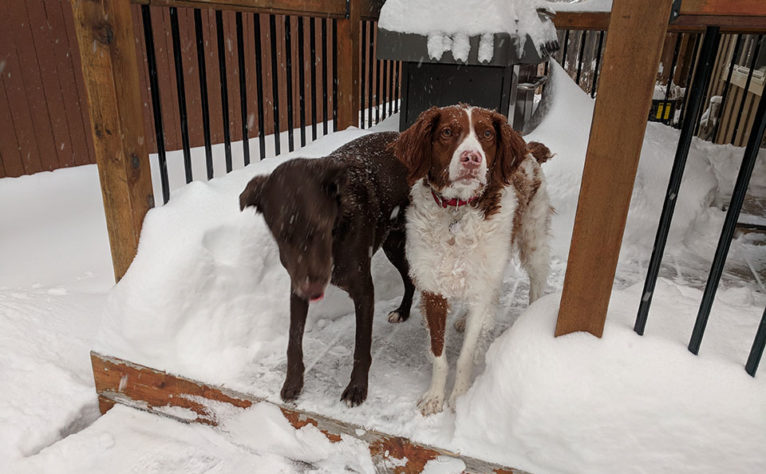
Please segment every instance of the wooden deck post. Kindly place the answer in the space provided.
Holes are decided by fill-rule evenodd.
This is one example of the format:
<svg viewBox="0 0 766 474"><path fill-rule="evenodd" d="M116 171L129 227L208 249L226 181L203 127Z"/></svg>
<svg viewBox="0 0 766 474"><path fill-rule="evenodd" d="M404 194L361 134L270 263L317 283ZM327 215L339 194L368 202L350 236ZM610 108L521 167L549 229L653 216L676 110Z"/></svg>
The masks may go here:
<svg viewBox="0 0 766 474"><path fill-rule="evenodd" d="M91 130L99 173L115 276L118 281L127 270L135 255L144 216L154 204L148 155L145 146L144 127L139 85L138 64L135 48L134 33L129 0L71 0L87 98Z"/></svg>
<svg viewBox="0 0 766 474"><path fill-rule="evenodd" d="M598 337L602 335L644 135L663 42L667 30L672 0L614 0L611 14L598 96L596 101L563 290L555 335L558 336L578 331L586 331Z"/></svg>
<svg viewBox="0 0 766 474"><path fill-rule="evenodd" d="M337 44L338 80L337 129L342 130L350 126L358 126L358 118L360 103L360 63L361 59L360 26L360 0L349 0L348 5L348 13L347 18L338 20L337 32L338 36Z"/></svg>

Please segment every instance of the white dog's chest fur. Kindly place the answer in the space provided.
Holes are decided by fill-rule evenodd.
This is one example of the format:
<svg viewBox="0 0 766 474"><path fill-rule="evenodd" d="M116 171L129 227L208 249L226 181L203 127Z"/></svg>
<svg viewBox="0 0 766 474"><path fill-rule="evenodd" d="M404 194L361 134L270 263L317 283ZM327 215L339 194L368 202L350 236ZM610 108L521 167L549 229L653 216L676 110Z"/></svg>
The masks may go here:
<svg viewBox="0 0 766 474"><path fill-rule="evenodd" d="M500 211L485 219L483 211L470 206L441 208L434 200L428 187L419 182L411 188L411 204L407 211L407 236L406 251L410 266L410 272L418 289L439 294L447 298L473 299L488 292L495 293L502 280L502 275L511 256L513 219L517 203L516 194L510 186L503 191Z"/></svg>

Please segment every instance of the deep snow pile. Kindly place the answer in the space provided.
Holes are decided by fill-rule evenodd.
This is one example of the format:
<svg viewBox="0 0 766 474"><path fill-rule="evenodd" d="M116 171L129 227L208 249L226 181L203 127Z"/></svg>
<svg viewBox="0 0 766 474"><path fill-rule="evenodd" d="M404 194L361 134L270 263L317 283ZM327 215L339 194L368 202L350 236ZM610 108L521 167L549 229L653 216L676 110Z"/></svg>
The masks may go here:
<svg viewBox="0 0 766 474"><path fill-rule="evenodd" d="M100 419L89 357L107 298L106 291L114 285L96 166L92 165L0 180L0 212L0 254L5 264L0 267L0 379L5 383L0 391L0 473L127 473L188 474L208 472L339 472L347 468L360 472L372 472L368 448L352 438L333 445L312 425L295 431L273 406L258 405L244 411L218 413L225 423L219 428L185 424L118 406Z"/></svg>
<svg viewBox="0 0 766 474"><path fill-rule="evenodd" d="M623 289L643 278L643 266L652 244L678 131L649 123L627 226L617 285L603 341L581 335L552 339L558 297L553 295L540 302L490 348L486 370L457 411L423 419L416 410L416 400L426 387L430 368L425 355L427 340L417 312L409 322L391 327L382 316L397 303L402 288L394 269L378 254L372 262L376 288L376 312L369 400L351 411L337 401L350 369L354 325L351 301L338 290L329 291L325 301L311 308L305 339L306 383L299 407L534 471L611 471L614 467L679 471L690 465L677 452L708 465L745 468L766 463L766 457L756 448L740 460L722 457L707 448L706 429L718 430L722 438L741 434L719 425L736 419L741 433L766 432L763 404L754 403L764 392L764 378L749 379L742 368L742 357L766 299L750 290L722 290L712 316L724 325L719 331L712 322L699 359L684 349L698 293L677 283L659 284L646 337L640 338L629 331L640 288ZM238 209L237 196L251 176L265 173L292 156L319 156L366 132L352 129L329 136L298 153L257 163L208 183L195 182L174 193L169 204L151 211L145 221L138 254L127 275L111 293L97 348L116 356L277 400L283 376L288 318L288 276L279 264L277 249L261 217ZM571 232L593 103L555 64L547 117L528 139L545 142L557 156L545 165L552 202L558 211L553 224L553 274L549 283L559 290ZM708 243L716 239L723 213L712 206L720 185L711 164L719 148L694 141L678 203L668 254L709 260ZM497 320L500 332L511 324L524 309L526 278L516 265L510 265L505 278L506 293ZM713 390L703 399L712 418L701 416L702 406L695 400L682 410L674 410L690 390L724 378L729 395ZM450 331L447 357L454 358L461 339ZM666 453L667 457L633 457L636 452ZM743 411L727 406L731 399L743 400ZM580 453L576 470L567 460L576 453ZM393 129L396 116L377 129ZM624 443L612 443L617 432L629 440ZM577 418L578 410L589 410L589 419ZM709 440L726 444L728 440L711 435ZM756 434L743 444L762 441ZM569 433L583 433L574 441ZM744 411L754 415L742 421Z"/></svg>
<svg viewBox="0 0 766 474"><path fill-rule="evenodd" d="M88 353L96 333L105 300L104 292L113 285L113 274L96 166L86 166L0 180L0 288L0 380L4 381L0 395L0 472L12 472L3 466L13 459L34 454L62 437L87 425L98 417Z"/></svg>
<svg viewBox="0 0 766 474"><path fill-rule="evenodd" d="M455 58L465 60L468 56L468 40L470 36L482 35L480 49L492 50L493 34L504 33L519 37L518 49L522 51L528 37L539 51L541 45L556 40L555 26L549 21L542 21L537 12L538 2L531 0L387 0L381 9L378 26L383 29L396 32L420 34L428 37L428 50L431 57L438 60L444 51L451 50ZM479 56L484 60L491 60L492 55L485 52Z"/></svg>
<svg viewBox="0 0 766 474"><path fill-rule="evenodd" d="M492 460L505 451L522 452L547 472L763 472L766 467L766 381L763 372L753 380L743 368L766 298L742 287L721 292L698 358L685 349L702 292L660 279L656 288L662 299L655 298L645 337L632 331L641 284L613 293L603 340L581 332L553 339L560 294L551 294L536 302L508 331L495 341L487 354L487 368L457 407L454 443Z"/></svg>
<svg viewBox="0 0 766 474"><path fill-rule="evenodd" d="M295 473L310 471L329 473L346 471L372 473L374 470L367 446L361 441L347 437L334 445L312 424L297 431L289 424L277 407L261 404L223 418L225 423L214 429L203 425L186 424L118 405L85 430L68 437L37 455L12 465L10 472L35 474L42 473L132 473L181 474L217 472L222 473Z"/></svg>

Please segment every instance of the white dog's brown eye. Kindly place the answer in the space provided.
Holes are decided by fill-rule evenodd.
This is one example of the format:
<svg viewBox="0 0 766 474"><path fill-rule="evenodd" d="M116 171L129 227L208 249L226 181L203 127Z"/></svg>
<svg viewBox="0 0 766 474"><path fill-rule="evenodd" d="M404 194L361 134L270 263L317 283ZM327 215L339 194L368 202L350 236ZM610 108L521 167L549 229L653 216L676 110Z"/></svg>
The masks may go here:
<svg viewBox="0 0 766 474"><path fill-rule="evenodd" d="M491 138L493 134L491 130L487 129L486 129L484 133L484 137L487 138Z"/></svg>
<svg viewBox="0 0 766 474"><path fill-rule="evenodd" d="M441 132L443 136L448 137L452 135L452 133L451 129L447 128L443 129L442 132Z"/></svg>

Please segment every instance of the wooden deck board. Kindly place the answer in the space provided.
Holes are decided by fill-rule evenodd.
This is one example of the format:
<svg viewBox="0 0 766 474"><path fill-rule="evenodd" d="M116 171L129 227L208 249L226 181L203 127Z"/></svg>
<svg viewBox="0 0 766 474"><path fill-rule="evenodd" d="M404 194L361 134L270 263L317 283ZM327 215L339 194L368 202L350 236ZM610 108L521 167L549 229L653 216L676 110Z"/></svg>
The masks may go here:
<svg viewBox="0 0 766 474"><path fill-rule="evenodd" d="M376 467L383 472L420 472L429 460L442 456L460 459L465 463L467 472L524 473L519 470L465 456L443 449L414 442L409 439L384 433L303 410L232 390L214 386L95 352L90 352L100 411L104 413L118 403L184 422L194 422L217 426L218 420L215 407L222 403L237 408L244 409L258 403L267 403L278 407L291 425L298 429L310 424L315 426L332 442L340 442L342 436L350 436L361 440L368 444L371 456Z"/></svg>

